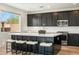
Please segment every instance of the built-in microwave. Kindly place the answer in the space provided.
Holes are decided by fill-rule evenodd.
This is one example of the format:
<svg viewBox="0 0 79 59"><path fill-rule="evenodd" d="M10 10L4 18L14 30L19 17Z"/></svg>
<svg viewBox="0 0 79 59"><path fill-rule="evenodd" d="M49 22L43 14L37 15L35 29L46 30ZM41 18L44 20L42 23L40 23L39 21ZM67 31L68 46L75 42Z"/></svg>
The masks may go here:
<svg viewBox="0 0 79 59"><path fill-rule="evenodd" d="M68 20L57 20L57 26L68 26Z"/></svg>

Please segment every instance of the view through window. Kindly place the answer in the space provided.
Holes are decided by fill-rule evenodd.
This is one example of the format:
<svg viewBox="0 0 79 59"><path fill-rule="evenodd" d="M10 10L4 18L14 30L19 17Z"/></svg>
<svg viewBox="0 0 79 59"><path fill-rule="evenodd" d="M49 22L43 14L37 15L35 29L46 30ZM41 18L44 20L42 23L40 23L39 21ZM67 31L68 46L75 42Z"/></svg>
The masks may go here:
<svg viewBox="0 0 79 59"><path fill-rule="evenodd" d="M18 32L19 28L19 15L12 13L6 12L2 11L4 12L0 12L0 31L3 32Z"/></svg>

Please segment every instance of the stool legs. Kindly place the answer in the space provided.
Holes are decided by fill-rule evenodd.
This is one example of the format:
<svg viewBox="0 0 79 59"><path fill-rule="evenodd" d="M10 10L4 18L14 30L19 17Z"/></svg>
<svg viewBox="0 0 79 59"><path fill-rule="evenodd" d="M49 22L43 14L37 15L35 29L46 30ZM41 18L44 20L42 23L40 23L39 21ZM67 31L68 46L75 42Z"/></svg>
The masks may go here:
<svg viewBox="0 0 79 59"><path fill-rule="evenodd" d="M24 44L22 44L22 55L27 54L27 46L24 42Z"/></svg>
<svg viewBox="0 0 79 59"><path fill-rule="evenodd" d="M17 42L15 47L16 49L16 54L22 53L22 44L17 44Z"/></svg>
<svg viewBox="0 0 79 59"><path fill-rule="evenodd" d="M26 43L20 44L19 44L15 42L10 43L12 42L6 42L6 54L9 50L13 53L11 54L17 53L15 54L22 53L22 55L27 54L27 51L29 50L30 52L37 53L38 49L37 51L37 44L35 45L27 45ZM9 43L13 44L11 46L11 48L9 48ZM28 49L29 48L31 48L31 50Z"/></svg>
<svg viewBox="0 0 79 59"><path fill-rule="evenodd" d="M27 51L31 53L28 54L34 53L37 53L38 49L36 52L37 45L27 45Z"/></svg>
<svg viewBox="0 0 79 59"><path fill-rule="evenodd" d="M17 44L16 47L16 54L21 53L22 55L27 54L27 47L25 43L21 44ZM20 47L18 47L18 46L19 46ZM19 51L18 49L19 48Z"/></svg>
<svg viewBox="0 0 79 59"><path fill-rule="evenodd" d="M34 45L33 47L33 54L35 52L34 48L36 47Z"/></svg>
<svg viewBox="0 0 79 59"><path fill-rule="evenodd" d="M12 52L12 54L16 53L16 43L14 42L11 44L11 52ZM14 46L14 48L13 47ZM15 49L14 49L15 48ZM14 51L15 50L15 51Z"/></svg>
<svg viewBox="0 0 79 59"><path fill-rule="evenodd" d="M8 50L7 46L8 48L7 44L8 46L8 42L6 42L6 53L8 53L7 48Z"/></svg>
<svg viewBox="0 0 79 59"><path fill-rule="evenodd" d="M33 53L37 53L38 52L38 48L37 45L34 45L33 48Z"/></svg>

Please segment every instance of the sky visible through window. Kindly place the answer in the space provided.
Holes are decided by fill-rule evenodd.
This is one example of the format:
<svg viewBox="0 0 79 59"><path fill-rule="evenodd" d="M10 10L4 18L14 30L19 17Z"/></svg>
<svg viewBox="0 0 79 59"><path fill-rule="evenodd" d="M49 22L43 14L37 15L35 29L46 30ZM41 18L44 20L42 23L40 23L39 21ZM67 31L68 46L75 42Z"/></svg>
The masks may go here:
<svg viewBox="0 0 79 59"><path fill-rule="evenodd" d="M12 13L6 12L0 12L0 22L6 22L9 18L13 18L17 16L16 15Z"/></svg>
<svg viewBox="0 0 79 59"><path fill-rule="evenodd" d="M19 29L19 15L12 13L2 11L1 13L0 11L0 28L1 32L9 32L9 31L13 32L17 32Z"/></svg>

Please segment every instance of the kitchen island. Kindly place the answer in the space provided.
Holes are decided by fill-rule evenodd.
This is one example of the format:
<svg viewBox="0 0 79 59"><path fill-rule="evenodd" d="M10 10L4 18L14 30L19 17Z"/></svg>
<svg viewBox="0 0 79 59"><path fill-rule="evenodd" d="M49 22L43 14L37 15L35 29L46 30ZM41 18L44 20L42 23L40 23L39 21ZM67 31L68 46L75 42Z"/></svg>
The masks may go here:
<svg viewBox="0 0 79 59"><path fill-rule="evenodd" d="M29 41L35 41L39 42L37 47L35 48L36 50L36 52L34 53L39 54L45 54L49 55L52 54L56 54L60 51L61 47L61 41L62 37L61 39L62 33L53 33L49 34L49 33L44 34L34 33L11 33L11 38L12 40L16 40ZM45 50L46 50L46 54L43 48L45 47L41 47L38 45L42 42L45 42L52 43L52 46L49 48L46 47ZM27 47L28 51L28 52L32 52L32 47ZM14 46L13 42L12 45L12 49L16 49ZM19 45L19 47L20 47L20 46ZM19 49L18 48L18 50L19 50Z"/></svg>

